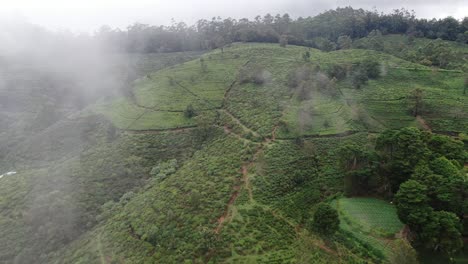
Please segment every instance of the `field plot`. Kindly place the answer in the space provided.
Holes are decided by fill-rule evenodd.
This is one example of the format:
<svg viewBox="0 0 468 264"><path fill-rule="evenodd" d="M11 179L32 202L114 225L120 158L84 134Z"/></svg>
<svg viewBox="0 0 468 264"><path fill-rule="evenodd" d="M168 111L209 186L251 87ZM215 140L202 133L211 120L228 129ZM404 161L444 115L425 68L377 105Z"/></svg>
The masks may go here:
<svg viewBox="0 0 468 264"><path fill-rule="evenodd" d="M391 235L400 231L403 227L403 225L398 218L396 214L396 208L391 204L385 201L371 198L343 198L339 200L340 211L344 212L344 216L348 217L350 221L359 224L364 231L369 232L381 233L384 235Z"/></svg>
<svg viewBox="0 0 468 264"><path fill-rule="evenodd" d="M403 228L403 224L399 220L396 213L396 208L391 204L382 200L371 198L342 198L334 201L334 205L338 210L340 218L340 228L349 235L354 237L363 243L375 249L376 255L382 254L382 257L387 258L392 254L392 248L395 241L395 235Z"/></svg>

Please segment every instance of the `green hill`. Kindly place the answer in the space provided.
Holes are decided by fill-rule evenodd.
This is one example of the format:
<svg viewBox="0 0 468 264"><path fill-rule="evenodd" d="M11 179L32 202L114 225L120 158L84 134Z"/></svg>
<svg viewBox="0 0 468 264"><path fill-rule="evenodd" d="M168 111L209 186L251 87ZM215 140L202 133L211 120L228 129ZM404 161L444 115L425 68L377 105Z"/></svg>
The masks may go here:
<svg viewBox="0 0 468 264"><path fill-rule="evenodd" d="M177 131L186 128L196 131L204 128L203 122L211 122L219 127L201 149L177 171L163 180L156 178L143 190L128 202L121 202L108 207L103 214L110 215L93 230L63 252L69 262L127 261L134 262L220 262L285 263L300 260L321 260L325 263L365 259L377 261L378 256L368 255L362 248L350 246L340 242L330 245L300 226L307 212L328 193L333 193L342 189L334 159L334 150L345 140L366 143L367 133L412 125L444 132L461 132L467 129L467 97L462 95L463 75L457 72L437 71L382 53L366 50L345 50L326 53L317 50L294 46L284 48L269 44L234 44L223 52L215 51L204 55L202 61L195 60L147 75L135 82L134 99L125 98L97 106L94 110L105 115L118 127L133 133L157 133L162 130ZM331 96L328 91L311 86L308 97L304 100L288 86L288 77L291 72L305 65L318 68L314 76L327 84L333 81L324 72L334 65L351 65L362 62L366 58L372 58L380 62L383 76L371 80L360 89L353 88L349 76L339 81L334 80L338 95ZM427 112L416 118L409 112L407 98L414 88L421 88L427 96ZM305 135L304 145L311 145L310 149L299 146L291 139ZM183 115L190 104L198 115L194 118ZM310 51L310 61L304 62L301 54ZM431 111L431 106L449 111ZM317 166L312 165L318 156Z"/></svg>
<svg viewBox="0 0 468 264"><path fill-rule="evenodd" d="M343 190L343 173L339 166L339 148L346 142L352 142L364 148L373 148L377 132L411 126L440 133L457 134L468 131L468 95L463 94L464 74L460 71L433 69L380 51L353 49L328 52L292 45L283 48L275 44L234 43L222 51L218 49L178 64L142 70L127 96L102 100L22 141L4 156L4 168L17 168L18 175L0 179L0 240L5 246L0 249L0 261L70 263L348 263L385 262L389 255L374 254L372 248L381 249L379 244L369 247L350 241L341 231L335 240L321 237L306 226L318 203L330 201ZM369 60L376 62L380 74L356 86L356 77ZM395 224L390 232L395 233L400 226L393 208L387 208L388 222L364 221L366 232L378 225ZM347 199L340 199L341 217L356 217L355 212ZM416 89L422 90L421 107L415 117L412 93ZM349 232L359 232L346 224L340 228ZM334 69L341 69L343 74L334 76ZM375 218L376 210L369 209L369 215Z"/></svg>
<svg viewBox="0 0 468 264"><path fill-rule="evenodd" d="M184 112L189 105L199 112L216 110L229 113L231 117L238 119L241 123L264 136L268 136L280 120L283 125L278 132L279 137L291 137L299 135L313 135L336 134L353 131L379 131L385 128L397 128L409 125L418 125L418 120L410 114L407 97L413 89L419 88L424 91L425 111L421 116L433 130L444 132L462 132L468 129L466 96L462 95L464 75L459 72L432 70L426 67L408 62L389 55L368 50L346 50L327 52L295 46L284 48L269 44L235 44L223 52L216 51L203 56L203 61L195 60L148 75L135 82L134 98L119 99L111 103L97 106L95 111L106 115L118 128L130 130L155 130L195 126L195 120L184 116ZM301 99L287 87L288 75L303 66L318 66L325 70L334 65L351 65L370 58L380 61L383 73L381 77L371 81L361 89L351 88L349 77L341 81L333 81L321 72L314 77L319 81L333 86L328 92L315 87L308 88L308 98ZM259 70L266 82L260 85L250 82L240 83L237 76L244 70ZM306 50L311 52L310 62L305 63L301 56ZM338 89L340 94L336 96L329 96L331 89Z"/></svg>

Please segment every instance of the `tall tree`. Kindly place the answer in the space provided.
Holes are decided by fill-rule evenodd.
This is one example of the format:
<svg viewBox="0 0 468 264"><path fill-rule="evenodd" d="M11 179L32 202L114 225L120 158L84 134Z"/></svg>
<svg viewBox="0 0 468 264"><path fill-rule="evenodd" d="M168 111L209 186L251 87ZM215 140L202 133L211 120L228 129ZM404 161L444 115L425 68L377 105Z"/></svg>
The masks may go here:
<svg viewBox="0 0 468 264"><path fill-rule="evenodd" d="M423 103L424 93L422 89L418 88L417 88L413 90L412 90L409 95L408 97L411 110L412 114L416 117L416 116L420 115L421 112L423 107Z"/></svg>
<svg viewBox="0 0 468 264"><path fill-rule="evenodd" d="M352 45L352 39L347 35L343 35L339 37L337 41L338 47L340 49L350 49Z"/></svg>

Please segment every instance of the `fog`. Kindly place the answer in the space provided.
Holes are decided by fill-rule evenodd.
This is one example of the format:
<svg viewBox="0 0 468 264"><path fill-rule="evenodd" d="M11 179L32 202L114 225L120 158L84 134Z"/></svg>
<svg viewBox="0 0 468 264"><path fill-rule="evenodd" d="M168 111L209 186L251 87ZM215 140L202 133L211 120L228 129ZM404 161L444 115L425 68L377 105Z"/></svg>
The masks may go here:
<svg viewBox="0 0 468 264"><path fill-rule="evenodd" d="M213 17L253 18L257 15L284 13L288 13L294 18L312 16L327 10L338 7L351 6L355 8L371 9L375 8L380 11L387 13L395 9L403 7L416 12L417 17L424 18L439 18L450 16L460 19L468 14L468 7L464 0L450 0L446 1L430 0L425 1L419 0L376 1L364 0L338 0L334 1L322 0L276 0L272 1L264 0L249 1L245 0L234 1L220 0L175 0L171 1L159 0L155 1L145 0L94 1L90 0L74 1L46 0L40 1L26 0L18 1L3 1L0 10L2 16L20 17L32 23L40 25L52 30L70 30L76 32L92 32L96 30L102 25L107 25L124 29L130 24L137 22L149 24L169 24L172 19L185 22L191 24L202 18L209 19Z"/></svg>

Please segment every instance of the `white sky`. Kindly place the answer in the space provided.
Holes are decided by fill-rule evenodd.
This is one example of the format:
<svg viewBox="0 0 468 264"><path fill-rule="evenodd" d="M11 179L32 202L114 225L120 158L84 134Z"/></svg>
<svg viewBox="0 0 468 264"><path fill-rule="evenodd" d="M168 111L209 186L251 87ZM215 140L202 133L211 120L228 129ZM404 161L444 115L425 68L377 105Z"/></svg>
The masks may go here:
<svg viewBox="0 0 468 264"><path fill-rule="evenodd" d="M371 9L375 7L378 11L389 12L396 8L404 7L410 10L415 9L417 17L433 18L451 16L460 19L468 15L468 0L382 0L261 0L71 0L0 0L0 16L4 18L20 18L53 30L63 30L68 29L75 32L91 32L97 29L102 25L106 25L123 28L135 22L151 24L169 24L172 18L178 21L183 21L190 25L201 18L209 19L214 16L241 18L245 17L252 18L257 15L284 13L288 13L293 17L314 15L323 11L341 6L351 5L355 8Z"/></svg>

